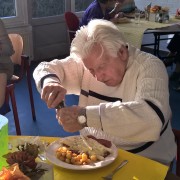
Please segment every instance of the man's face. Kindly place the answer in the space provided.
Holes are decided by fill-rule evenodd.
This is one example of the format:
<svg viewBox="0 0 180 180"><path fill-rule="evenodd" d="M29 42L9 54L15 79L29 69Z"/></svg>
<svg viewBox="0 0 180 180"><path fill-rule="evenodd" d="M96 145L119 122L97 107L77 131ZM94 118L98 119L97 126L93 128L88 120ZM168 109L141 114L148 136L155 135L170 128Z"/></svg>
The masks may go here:
<svg viewBox="0 0 180 180"><path fill-rule="evenodd" d="M121 83L122 80L124 76L126 68L128 57L128 52L127 48L123 46L120 50L119 49L118 55L116 58L109 56L106 52L106 50L105 49L103 54L102 52L102 48L100 45L96 45L92 50L92 52L85 60L84 58L84 63L86 67L95 78L99 81L104 83L108 86L116 86Z"/></svg>

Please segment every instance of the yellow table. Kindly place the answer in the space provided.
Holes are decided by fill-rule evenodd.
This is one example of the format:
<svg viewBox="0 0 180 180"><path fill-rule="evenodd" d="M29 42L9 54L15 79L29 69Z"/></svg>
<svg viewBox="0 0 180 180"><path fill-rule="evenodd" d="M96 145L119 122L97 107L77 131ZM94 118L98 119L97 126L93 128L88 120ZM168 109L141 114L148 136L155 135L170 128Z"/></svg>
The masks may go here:
<svg viewBox="0 0 180 180"><path fill-rule="evenodd" d="M156 22L146 21L143 19L141 19L139 24L136 24L134 21L134 19L131 19L129 23L121 23L117 24L118 29L123 33L125 38L130 44L135 46L136 47L140 49L141 48L143 36L146 30L151 29L162 28L167 27L180 22L180 20L173 18L174 19L170 19L169 23L158 23Z"/></svg>
<svg viewBox="0 0 180 180"><path fill-rule="evenodd" d="M119 149L119 153L117 159L111 164L105 167L93 170L77 171L79 170L70 170L55 166L54 167L54 179L57 180L102 180L102 178L101 177L106 175L112 171L116 166L120 164L121 161L126 159L130 162L115 174L113 180L120 180L118 179L127 180L132 180L137 178L139 180L164 180L166 176L168 169L168 167L159 163L143 157L141 156L136 155L123 150ZM15 148L19 139L33 138L30 136L9 136L9 141L13 146ZM53 137L41 137L41 139L47 142L52 142L58 139L59 138ZM47 163L51 163L49 162L47 161ZM13 151L15 150L14 148Z"/></svg>

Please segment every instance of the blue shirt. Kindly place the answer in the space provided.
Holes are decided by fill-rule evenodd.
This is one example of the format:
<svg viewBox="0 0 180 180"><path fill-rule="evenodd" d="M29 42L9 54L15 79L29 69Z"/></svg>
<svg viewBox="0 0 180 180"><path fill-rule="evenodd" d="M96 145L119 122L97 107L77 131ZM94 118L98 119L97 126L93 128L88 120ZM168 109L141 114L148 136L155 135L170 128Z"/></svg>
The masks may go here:
<svg viewBox="0 0 180 180"><path fill-rule="evenodd" d="M99 3L97 0L96 0L92 2L85 11L81 21L80 24L80 26L87 25L90 20L95 19L104 19L108 20L110 19L109 12L110 11L106 11L105 14L105 16L103 13Z"/></svg>

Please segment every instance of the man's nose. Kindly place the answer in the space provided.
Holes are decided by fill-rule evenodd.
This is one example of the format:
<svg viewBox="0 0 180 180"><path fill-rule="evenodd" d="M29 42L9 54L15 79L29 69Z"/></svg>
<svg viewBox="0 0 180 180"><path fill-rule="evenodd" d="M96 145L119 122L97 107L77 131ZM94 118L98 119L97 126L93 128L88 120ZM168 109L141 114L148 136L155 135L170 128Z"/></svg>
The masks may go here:
<svg viewBox="0 0 180 180"><path fill-rule="evenodd" d="M100 72L97 72L95 75L96 79L101 82L105 81L104 80L104 73Z"/></svg>

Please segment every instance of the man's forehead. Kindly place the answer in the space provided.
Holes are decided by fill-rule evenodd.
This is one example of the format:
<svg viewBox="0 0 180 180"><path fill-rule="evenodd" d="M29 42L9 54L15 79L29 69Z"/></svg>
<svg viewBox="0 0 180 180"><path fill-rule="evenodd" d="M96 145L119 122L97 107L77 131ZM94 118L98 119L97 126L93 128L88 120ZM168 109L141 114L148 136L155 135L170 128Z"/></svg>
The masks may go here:
<svg viewBox="0 0 180 180"><path fill-rule="evenodd" d="M101 44L97 44L97 43L93 46L92 50L92 54L93 52L97 57L97 59L100 59L102 57L104 50L103 51L103 46Z"/></svg>
<svg viewBox="0 0 180 180"><path fill-rule="evenodd" d="M104 52L103 47L99 44L95 44L92 48L90 52L86 58L84 60L85 66L89 69L96 67L101 61L102 60L103 52Z"/></svg>

